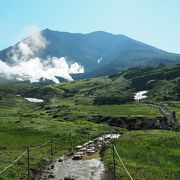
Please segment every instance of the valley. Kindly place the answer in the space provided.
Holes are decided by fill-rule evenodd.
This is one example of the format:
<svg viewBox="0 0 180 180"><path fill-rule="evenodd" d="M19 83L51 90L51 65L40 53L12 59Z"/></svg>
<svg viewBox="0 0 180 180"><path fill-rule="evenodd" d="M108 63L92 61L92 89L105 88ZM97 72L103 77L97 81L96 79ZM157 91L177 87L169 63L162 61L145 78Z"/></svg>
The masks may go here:
<svg viewBox="0 0 180 180"><path fill-rule="evenodd" d="M70 82L63 82L59 84L47 85L32 84L24 82L0 84L0 137L0 170L4 169L29 147L40 145L52 137L57 139L53 140L53 161L70 150L71 148L84 143L105 133L118 133L123 134L122 138L114 142L125 164L135 179L178 179L179 175L180 141L179 125L180 121L179 94L179 88L174 81L179 82L179 65L175 65L165 67L151 68L150 74L148 69L131 69L119 74L112 76L101 77ZM50 143L41 148L30 152L30 169L31 177L40 172L52 162L52 157ZM27 155L23 155L21 159L1 175L1 179L14 179L27 178ZM176 111L176 123L167 123L167 120L157 107L151 106L152 102L161 106L166 107L169 112ZM112 166L112 149L107 147L104 152L102 157L106 170ZM127 175L119 163L116 155L116 176L127 180ZM134 100L134 93L141 90L148 90L147 97L139 102ZM159 76L155 73L161 74L166 73L169 68L169 79L165 76ZM142 72L140 77L138 71L143 71L147 78L144 78ZM37 98L31 102L24 98ZM161 94L164 88L166 88L166 93ZM142 78L147 81L142 82ZM42 101L37 103L37 99ZM158 91L154 90L158 87Z"/></svg>

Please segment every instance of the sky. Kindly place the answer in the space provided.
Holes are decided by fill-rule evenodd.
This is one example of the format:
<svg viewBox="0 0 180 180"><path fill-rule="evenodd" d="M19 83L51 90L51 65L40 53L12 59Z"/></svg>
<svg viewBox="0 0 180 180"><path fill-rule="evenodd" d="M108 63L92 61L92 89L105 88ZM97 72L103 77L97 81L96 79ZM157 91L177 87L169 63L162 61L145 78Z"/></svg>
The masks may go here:
<svg viewBox="0 0 180 180"><path fill-rule="evenodd" d="M167 51L180 54L180 0L4 0L0 0L0 5L1 9L0 14L0 50L16 43L29 35L31 31L29 29L36 27L40 30L48 28L53 30L62 31L73 32L88 33L94 31L105 31L117 34L123 34L132 38L154 46Z"/></svg>

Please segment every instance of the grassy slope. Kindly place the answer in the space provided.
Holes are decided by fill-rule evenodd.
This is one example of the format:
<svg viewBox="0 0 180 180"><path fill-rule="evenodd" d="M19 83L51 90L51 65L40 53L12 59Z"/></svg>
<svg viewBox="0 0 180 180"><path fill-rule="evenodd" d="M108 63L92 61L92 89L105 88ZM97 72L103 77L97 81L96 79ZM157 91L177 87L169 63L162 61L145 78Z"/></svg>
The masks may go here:
<svg viewBox="0 0 180 180"><path fill-rule="evenodd" d="M28 146L36 145L46 141L53 136L60 136L67 134L68 141L58 141L54 150L55 156L60 155L70 147L69 134L71 131L73 138L73 144L76 145L87 140L87 134L82 135L81 132L90 131L90 136L96 136L101 134L105 131L123 131L118 128L114 128L104 124L98 124L87 121L89 115L100 114L117 116L138 115L155 116L158 112L156 109L140 104L113 105L95 106L92 105L92 101L90 97L83 96L79 96L63 98L61 96L63 91L56 85L49 88L59 93L51 99L51 92L48 87L35 87L41 89L38 93L47 89L49 93L42 96L37 96L46 100L43 106L28 102L22 97L18 97L19 91L17 90L19 86L16 83L14 89L12 84L4 88L1 86L0 114L1 118L0 123L0 138L0 149L0 169L6 166L22 153ZM26 156L24 156L21 161L5 173L5 177L17 179L25 173L26 165ZM49 144L43 148L37 151L31 153L31 167L34 167L45 155L49 160L50 150ZM24 90L21 95L25 92L28 85L24 84L23 86ZM70 87L71 83L67 84L63 84ZM55 118L53 118L54 115L59 115ZM68 120L64 120L66 116ZM130 107L131 111L128 111Z"/></svg>
<svg viewBox="0 0 180 180"><path fill-rule="evenodd" d="M161 131L153 130L151 131L137 131L129 132L116 142L115 145L122 160L134 179L141 179L156 180L167 179L176 180L180 178L180 133L167 131ZM125 171L116 156L117 170L117 175L124 179L129 179ZM112 163L112 148L109 148L106 153L104 159L107 164Z"/></svg>
<svg viewBox="0 0 180 180"><path fill-rule="evenodd" d="M88 136L86 133L80 134L83 132L90 131L90 136L96 136L101 134L106 131L111 131L116 130L105 125L98 125L94 123L88 122L84 120L74 122L64 121L57 121L49 119L34 119L28 120L22 119L19 123L19 120L15 118L14 119L10 118L1 119L0 126L0 136L4 138L0 138L0 169L2 169L10 163L22 153L28 146L32 146L41 144L46 141L51 137L66 137L60 140L53 140L53 149L54 157L61 155L70 148L70 133L72 133L73 147L83 142L88 141ZM27 164L26 160L27 154L21 159L20 163L16 163L14 167L6 171L4 175L6 175L7 179L19 179L19 175L23 175L26 171ZM50 144L47 144L46 146L40 149L31 151L31 168L33 167L45 157L46 157L48 163L50 156Z"/></svg>
<svg viewBox="0 0 180 180"><path fill-rule="evenodd" d="M70 148L70 134L72 132L73 146L77 145L88 140L88 136L87 132L90 131L90 137L94 137L99 135L107 131L118 131L121 129L110 127L104 124L97 124L90 122L83 118L72 121L65 121L60 118L51 118L46 114L44 118L40 117L41 112L36 108L40 107L12 94L10 96L9 93L6 97L5 94L0 102L0 138L0 170L1 170L10 163L22 153L28 146L32 146L40 144L46 141L51 137L60 137L66 135L66 137L61 140L57 140L53 143L53 147L54 157L60 155L66 151ZM17 163L4 174L6 176L0 176L3 178L12 179L19 179L20 176L24 175L27 166L26 155L22 159L19 163ZM49 144L42 149L35 151L31 151L31 168L35 166L41 160L45 157L50 160L50 144Z"/></svg>
<svg viewBox="0 0 180 180"><path fill-rule="evenodd" d="M180 65L174 65L165 67L149 68L142 68L144 69L137 68L133 68L124 73L123 77L130 81L131 81L133 87L137 90L149 90L149 99L157 100L159 101L176 100L180 100Z"/></svg>
<svg viewBox="0 0 180 180"><path fill-rule="evenodd" d="M66 105L73 110L71 112L77 115L86 115L84 116L91 115L99 114L103 115L120 116L144 116L153 117L160 116L160 112L155 108L149 106L143 103L134 103L118 105L102 105L98 106L89 104L76 104L76 98L56 99L54 99L53 97L51 106ZM85 98L84 98L80 100L84 102L83 103L88 100Z"/></svg>
<svg viewBox="0 0 180 180"><path fill-rule="evenodd" d="M117 75L118 76L104 77L84 80L66 83L62 83L45 87L33 86L26 83L22 83L3 85L0 86L0 117L1 115L0 126L1 130L0 139L0 167L1 169L10 162L22 152L23 152L28 145L34 145L45 141L52 136L61 136L62 134L72 132L76 137L73 142L76 144L80 143L79 133L89 128L92 133L92 137L101 134L105 130L109 131L113 128L106 125L97 124L87 121L89 116L96 114L116 116L146 116L155 117L160 115L157 110L142 103L133 103L118 105L105 105L97 106L93 105L95 96L110 96L114 95L119 96L132 96L135 90L132 86L132 77ZM164 131L144 131L128 133L124 138L122 148L123 146L125 157L122 153L126 161L127 165L131 169L135 177L149 177L155 173L159 178L162 165L156 160L154 164L151 160L151 154L157 154L156 150L159 152L158 157L164 158L164 164L172 163L174 169L169 170L165 167L171 177L177 172L176 169L177 164L174 165L174 158L170 159L166 158L167 154L164 147L159 149L150 141L159 143L161 139L160 137L167 136L167 139L176 136L179 140L179 133L175 133ZM8 172L8 176L15 179L18 178L17 173L22 174L25 169L25 158L24 162L20 162L21 166L16 166ZM26 101L21 97L17 97L16 94L20 94L25 97L35 97L44 99L46 101L41 105L36 105ZM145 155L145 158L151 166L147 164L143 164L143 160L140 158L141 162L137 169L137 173L133 172L135 168L131 168L132 164L135 160L127 157L136 156L137 155L136 160ZM65 141L57 143L56 155L60 154L69 148L69 143ZM36 165L44 154L49 154L49 147L46 147L45 149L35 154L36 158L32 159L32 165ZM174 101L167 106L172 110L176 110L178 119L179 117L179 101ZM159 79L156 83L149 82L145 82L147 86L155 89L160 81ZM171 147L168 152L170 154L179 154L179 151L174 144L175 150ZM141 134L141 140L135 138L137 133ZM82 141L87 140L87 134L83 137L81 136ZM140 81L143 77L139 77L136 74L136 80ZM162 141L162 146L166 147L166 141ZM162 97L155 91L155 97ZM59 145L63 145L63 149L59 151ZM146 144L148 144L150 151L146 149ZM142 90L145 86L141 83L143 86L138 90ZM137 68L136 71L131 74L138 73ZM174 85L176 93L178 91ZM117 145L119 150L121 146ZM163 174L164 170L161 175L166 178ZM169 89L167 94L169 97ZM121 139L118 143L122 143ZM132 148L134 151L128 150ZM136 147L139 151L135 151ZM9 158L4 159L5 156ZM147 139L146 137L152 137ZM138 168L140 165L140 171ZM157 76L156 74L153 78Z"/></svg>

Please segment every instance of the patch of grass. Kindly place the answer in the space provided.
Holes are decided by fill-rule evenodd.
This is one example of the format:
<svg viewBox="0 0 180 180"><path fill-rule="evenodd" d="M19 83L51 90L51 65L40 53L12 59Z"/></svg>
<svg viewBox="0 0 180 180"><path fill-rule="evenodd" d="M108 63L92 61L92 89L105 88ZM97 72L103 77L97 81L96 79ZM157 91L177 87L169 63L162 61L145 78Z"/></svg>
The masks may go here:
<svg viewBox="0 0 180 180"><path fill-rule="evenodd" d="M92 106L76 106L79 111L82 112L90 113L95 114L109 115L116 116L160 116L160 114L158 110L145 104L137 103L131 103L133 104L115 105L110 105Z"/></svg>
<svg viewBox="0 0 180 180"><path fill-rule="evenodd" d="M60 99L56 98L52 98L51 101L51 106L65 105L69 107L72 111L70 112L74 114L74 116L79 115L85 115L85 116L89 115L93 115L97 114L115 116L142 116L153 117L157 117L161 116L160 112L156 108L146 105L148 104L142 103L133 103L117 105L99 105L99 106L88 103L86 102L91 102L90 98L87 99L86 97L81 97L81 100L79 100L83 103L76 103L77 98L72 97L70 98L62 98Z"/></svg>
<svg viewBox="0 0 180 180"><path fill-rule="evenodd" d="M129 132L123 135L123 137L118 140L115 144L117 150L125 165L131 174L134 179L141 179L156 180L163 179L163 180L167 179L176 180L180 178L180 133L165 131L152 130L150 131L137 131ZM117 175L124 179L128 179L128 177L116 155L117 171ZM112 163L112 148L108 148L106 152L104 159L107 165Z"/></svg>

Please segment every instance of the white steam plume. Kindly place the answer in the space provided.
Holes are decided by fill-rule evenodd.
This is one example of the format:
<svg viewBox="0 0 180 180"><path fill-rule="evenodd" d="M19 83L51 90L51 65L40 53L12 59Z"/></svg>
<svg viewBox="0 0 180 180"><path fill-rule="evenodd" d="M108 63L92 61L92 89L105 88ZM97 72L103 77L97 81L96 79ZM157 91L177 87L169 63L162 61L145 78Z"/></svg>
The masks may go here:
<svg viewBox="0 0 180 180"><path fill-rule="evenodd" d="M38 57L36 57L36 53L45 48L48 43L46 39L44 38L40 32L35 32L37 33L34 33L28 38L19 43L13 48L9 54L9 57L12 63L12 65L10 65L0 60L0 78L4 78L9 80L14 79L16 79L22 81L26 80L30 80L30 82L39 82L40 78L47 79L54 81L55 83L59 83L59 80L55 77L61 77L70 81L72 81L73 80L70 74L84 73L84 68L76 62L72 64L68 63L66 58L64 57L59 58L55 57L50 58L46 59L41 59Z"/></svg>
<svg viewBox="0 0 180 180"><path fill-rule="evenodd" d="M32 82L39 82L39 78L48 79L54 81L55 83L59 83L59 80L55 77L61 77L68 80L68 81L72 81L73 80L70 74L84 73L84 68L76 63L69 65L64 57L58 58L54 57L45 61L44 65L43 62L40 58L36 57L38 58L29 59L28 61L22 61L16 65L11 66L4 62L0 60L0 77L6 77L6 79L29 80ZM47 63L49 64L47 66L46 62Z"/></svg>
<svg viewBox="0 0 180 180"><path fill-rule="evenodd" d="M35 57L36 53L38 53L38 52L46 47L48 43L47 41L42 35L40 31L39 32L37 27L31 27L29 31L32 35L29 37L25 39L12 48L12 49L8 54L10 60L11 58L11 62L18 63L16 62L24 61L28 61L29 59L30 58Z"/></svg>

